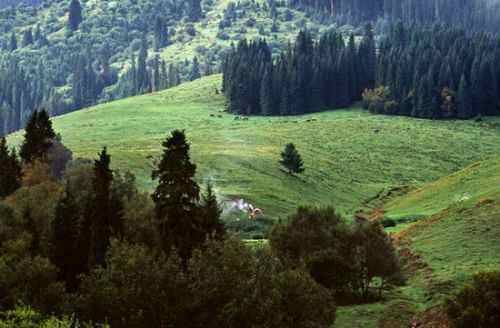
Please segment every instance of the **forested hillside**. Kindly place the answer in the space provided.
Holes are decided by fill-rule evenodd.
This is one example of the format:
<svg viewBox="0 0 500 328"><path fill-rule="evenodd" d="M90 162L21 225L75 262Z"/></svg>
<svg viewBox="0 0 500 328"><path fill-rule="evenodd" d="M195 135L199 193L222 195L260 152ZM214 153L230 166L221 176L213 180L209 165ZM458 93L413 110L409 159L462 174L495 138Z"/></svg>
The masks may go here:
<svg viewBox="0 0 500 328"><path fill-rule="evenodd" d="M0 135L23 127L30 113L35 109L46 108L51 115L57 115L105 101L162 89L218 71L220 64L231 44L245 38L268 37L272 42L273 52L277 51L295 37L297 29L307 27L314 34L328 26L296 10L290 9L282 3L269 5L266 1L229 1L225 0L193 1L166 0L120 1L54 0L45 1L39 6L19 6L0 10L0 109Z"/></svg>
<svg viewBox="0 0 500 328"><path fill-rule="evenodd" d="M229 55L222 68L224 77L223 87L231 112L239 114L281 115L300 114L321 110L347 107L362 98L366 108L376 113L434 119L451 118L469 119L475 116L500 115L500 40L488 34L478 32L472 35L460 29L442 26L405 28L402 23L398 23L376 44L371 25L367 24L364 34L357 42L352 34L346 44L345 37L335 31L326 33L317 41L306 31L300 32L294 44L273 59L270 54L270 49L265 41L251 42L242 41Z"/></svg>
<svg viewBox="0 0 500 328"><path fill-rule="evenodd" d="M2 0L0 3L0 9L21 4L30 5L37 5L41 3L43 1L41 0Z"/></svg>
<svg viewBox="0 0 500 328"><path fill-rule="evenodd" d="M341 22L352 24L357 24L368 21L385 20L389 22L401 21L407 24L446 24L464 27L470 30L487 30L493 32L497 32L500 25L500 1L496 0L372 0L368 1L362 0L290 0L291 4L297 7L308 8L323 12L336 17Z"/></svg>

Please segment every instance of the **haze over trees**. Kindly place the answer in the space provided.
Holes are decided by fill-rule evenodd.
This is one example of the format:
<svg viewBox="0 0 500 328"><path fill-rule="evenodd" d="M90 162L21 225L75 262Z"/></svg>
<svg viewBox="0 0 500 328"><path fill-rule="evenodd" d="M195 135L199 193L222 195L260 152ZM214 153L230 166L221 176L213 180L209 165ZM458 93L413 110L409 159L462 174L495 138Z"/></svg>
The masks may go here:
<svg viewBox="0 0 500 328"><path fill-rule="evenodd" d="M495 0L473 0L469 1L455 0L438 1L434 0L373 0L369 1L361 0L290 0L292 6L307 8L323 12L336 17L339 21L350 24L359 24L368 21L387 20L392 23L401 21L406 25L414 24L431 25L436 23L456 26L465 28L469 30L487 30L495 33L500 26L500 3Z"/></svg>

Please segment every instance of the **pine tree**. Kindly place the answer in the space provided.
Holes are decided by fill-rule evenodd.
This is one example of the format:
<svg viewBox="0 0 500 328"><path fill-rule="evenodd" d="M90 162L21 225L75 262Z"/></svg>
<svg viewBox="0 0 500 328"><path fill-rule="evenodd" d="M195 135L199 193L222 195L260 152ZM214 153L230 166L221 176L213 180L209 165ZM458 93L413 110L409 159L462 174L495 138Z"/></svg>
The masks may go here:
<svg viewBox="0 0 500 328"><path fill-rule="evenodd" d="M33 44L33 36L31 28L29 28L25 30L23 34L22 45L24 47L26 47L32 44Z"/></svg>
<svg viewBox="0 0 500 328"><path fill-rule="evenodd" d="M79 221L78 206L68 187L66 187L65 193L56 205L55 216L52 225L52 238L51 242L53 249L51 254L53 263L59 268L59 279L65 282L70 291L74 291L79 283L77 277L80 272L80 262L86 262L87 258L78 258Z"/></svg>
<svg viewBox="0 0 500 328"><path fill-rule="evenodd" d="M113 174L110 168L111 157L108 155L106 146L99 155L99 159L94 162L93 190L94 194L93 204L92 227L92 239L93 253L95 264L100 265L105 265L105 255L110 244L110 240L112 233L112 228L113 214L111 210L111 187L113 179Z"/></svg>
<svg viewBox="0 0 500 328"><path fill-rule="evenodd" d="M201 19L203 15L202 12L201 4L201 0L189 0L189 19L194 22L197 21Z"/></svg>
<svg viewBox="0 0 500 328"><path fill-rule="evenodd" d="M52 127L52 123L46 111L43 110L39 112L35 111L31 116L25 128L24 141L21 147L20 155L24 163L32 163L37 160L46 160L49 149L52 147L56 135Z"/></svg>
<svg viewBox="0 0 500 328"><path fill-rule="evenodd" d="M213 190L212 184L209 182L206 187L206 193L202 197L202 202L200 214L201 226L202 231L205 235L209 235L218 239L222 238L225 233L225 229L224 224L221 220L222 209L220 207L215 194Z"/></svg>
<svg viewBox="0 0 500 328"><path fill-rule="evenodd" d="M200 78L201 76L199 64L198 59L199 58L195 57L193 59L191 71L189 75L189 80L192 81Z"/></svg>
<svg viewBox="0 0 500 328"><path fill-rule="evenodd" d="M301 157L293 143L288 143L285 147L284 151L281 153L281 157L280 164L287 169L289 174L297 173L301 173L304 171L303 164Z"/></svg>
<svg viewBox="0 0 500 328"><path fill-rule="evenodd" d="M14 30L11 34L10 38L9 49L11 52L16 50L18 49L17 38L15 33Z"/></svg>
<svg viewBox="0 0 500 328"><path fill-rule="evenodd" d="M175 130L162 144L164 148L161 160L157 168L152 174L152 178L159 181L158 186L152 196L155 206L155 212L162 244L164 251L169 252L174 246L181 257L185 259L189 258L193 249L200 244L200 229L197 223L197 203L199 199L199 187L194 180L196 165L191 163L189 153L189 143L188 145L184 131Z"/></svg>
<svg viewBox="0 0 500 328"><path fill-rule="evenodd" d="M155 50L157 51L162 48L168 45L168 36L169 38L167 26L161 16L157 16L155 20L154 31L154 42Z"/></svg>
<svg viewBox="0 0 500 328"><path fill-rule="evenodd" d="M261 83L260 94L260 103L261 113L264 115L270 115L274 114L275 109L274 108L273 89L272 72L269 67L266 67L264 75Z"/></svg>
<svg viewBox="0 0 500 328"><path fill-rule="evenodd" d="M463 119L471 118L473 115L472 100L469 87L466 79L464 75L462 75L459 86L457 97L457 117Z"/></svg>
<svg viewBox="0 0 500 328"><path fill-rule="evenodd" d="M69 7L68 22L68 26L71 31L76 31L83 20L82 12L82 8L80 3L79 0L71 0Z"/></svg>
<svg viewBox="0 0 500 328"><path fill-rule="evenodd" d="M137 71L136 75L137 81L136 83L139 93L143 93L150 92L150 86L147 67L147 63L146 63L148 56L148 48L146 36L143 36L140 49L138 58Z"/></svg>
<svg viewBox="0 0 500 328"><path fill-rule="evenodd" d="M5 137L0 138L0 199L6 197L10 195L18 189L21 185L22 171L21 166L18 160L15 150L9 152L7 144Z"/></svg>

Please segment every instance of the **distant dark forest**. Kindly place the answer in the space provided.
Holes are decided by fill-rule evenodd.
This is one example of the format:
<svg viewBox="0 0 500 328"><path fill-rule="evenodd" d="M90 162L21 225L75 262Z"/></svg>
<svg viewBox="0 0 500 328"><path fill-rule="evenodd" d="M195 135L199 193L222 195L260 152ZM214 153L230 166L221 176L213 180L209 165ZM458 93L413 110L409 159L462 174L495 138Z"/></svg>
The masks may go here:
<svg viewBox="0 0 500 328"><path fill-rule="evenodd" d="M33 5L37 5L41 3L43 1L41 0L2 0L0 3L0 9L3 8L5 8L11 6L15 6L19 4Z"/></svg>
<svg viewBox="0 0 500 328"><path fill-rule="evenodd" d="M483 33L469 35L462 30L440 26L429 28L406 28L399 22L376 46L370 24L366 29L364 37L357 45L352 35L346 45L344 37L334 32L327 33L318 41L314 41L308 32L300 32L295 43L277 59L271 59L269 48L265 41L247 43L243 41L230 53L223 67L223 88L228 101L229 111L237 114L288 115L308 113L326 108L330 109L348 107L358 100L363 99L365 107L376 113L403 115L422 118L471 118L480 115L500 115L500 48L498 39Z"/></svg>
<svg viewBox="0 0 500 328"><path fill-rule="evenodd" d="M372 0L368 1L364 0L290 0L290 5L301 8L309 8L322 11L335 16L343 23L356 24L385 18L392 22L401 21L406 24L432 24L436 23L464 27L470 30L487 30L495 33L500 28L500 1L496 0Z"/></svg>

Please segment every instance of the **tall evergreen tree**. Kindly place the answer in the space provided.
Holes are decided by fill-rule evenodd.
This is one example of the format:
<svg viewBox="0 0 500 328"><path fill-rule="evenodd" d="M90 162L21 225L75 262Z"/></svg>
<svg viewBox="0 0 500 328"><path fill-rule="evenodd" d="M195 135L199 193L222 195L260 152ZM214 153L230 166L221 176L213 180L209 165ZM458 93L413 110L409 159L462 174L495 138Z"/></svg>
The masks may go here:
<svg viewBox="0 0 500 328"><path fill-rule="evenodd" d="M273 91L273 87L272 72L268 66L265 70L264 74L260 88L260 103L261 111L263 115L270 115L274 114L274 109L275 105L273 99L274 95Z"/></svg>
<svg viewBox="0 0 500 328"><path fill-rule="evenodd" d="M10 195L18 189L21 185L22 171L21 166L17 157L15 150L9 151L5 137L0 138L0 199Z"/></svg>
<svg viewBox="0 0 500 328"><path fill-rule="evenodd" d="M46 111L42 110L33 112L25 128L24 140L20 151L20 155L24 163L31 163L37 160L46 160L49 149L52 147L56 135L52 127L52 123Z"/></svg>
<svg viewBox="0 0 500 328"><path fill-rule="evenodd" d="M190 75L189 73L189 80L192 81L200 78L201 77L200 68L199 62L197 57L195 56L193 59Z"/></svg>
<svg viewBox="0 0 500 328"><path fill-rule="evenodd" d="M146 63L148 56L148 46L146 36L144 35L142 40L138 58L137 71L136 76L137 80L136 84L138 89L136 92L141 93L151 92L147 67L147 63Z"/></svg>
<svg viewBox="0 0 500 328"><path fill-rule="evenodd" d="M52 223L52 238L51 243L53 248L52 253L52 262L59 268L59 279L65 282L70 291L74 291L78 284L78 280L77 276L82 273L79 269L81 267L80 262L87 262L87 258L79 258L78 242L79 236L79 210L75 200L67 187L65 193L57 204L55 212L55 217Z"/></svg>
<svg viewBox="0 0 500 328"><path fill-rule="evenodd" d="M113 214L111 210L111 187L113 179L113 174L110 168L111 158L105 147L99 155L99 159L94 161L93 191L94 195L92 221L92 233L93 259L97 265L105 265L105 256L110 243L110 239L112 235L112 225L114 212Z"/></svg>
<svg viewBox="0 0 500 328"><path fill-rule="evenodd" d="M22 46L25 47L29 46L29 45L33 44L33 36L31 28L27 28L23 33Z"/></svg>
<svg viewBox="0 0 500 328"><path fill-rule="evenodd" d="M457 117L464 119L470 118L473 116L472 99L470 93L470 89L467 83L467 81L464 75L461 76L457 97Z"/></svg>
<svg viewBox="0 0 500 328"><path fill-rule="evenodd" d="M213 190L212 184L209 182L206 187L206 191L202 198L202 204L200 209L200 213L201 229L205 234L215 238L219 239L223 237L225 233L225 229L224 224L221 219L222 210L218 203L217 198Z"/></svg>
<svg viewBox="0 0 500 328"><path fill-rule="evenodd" d="M192 250L200 244L200 229L197 218L197 203L199 199L199 187L194 180L196 165L190 162L189 145L183 131L175 130L163 143L163 154L157 169L153 171L152 176L154 180L158 179L158 185L152 196L155 206L156 219L159 227L159 231L163 248L168 253L172 247L176 248L182 258L186 259L190 257Z"/></svg>
<svg viewBox="0 0 500 328"><path fill-rule="evenodd" d="M68 16L68 26L70 30L75 31L76 31L83 20L82 12L82 8L79 0L71 0L68 11L69 11Z"/></svg>
<svg viewBox="0 0 500 328"><path fill-rule="evenodd" d="M192 21L196 21L200 20L203 16L201 5L201 0L189 0L189 19Z"/></svg>
<svg viewBox="0 0 500 328"><path fill-rule="evenodd" d="M15 33L13 30L10 37L9 49L11 52L17 50L18 48L17 38Z"/></svg>
<svg viewBox="0 0 500 328"><path fill-rule="evenodd" d="M154 31L154 42L155 50L157 51L162 48L168 45L168 40L169 36L168 33L168 29L162 17L161 16L157 16L155 20Z"/></svg>

